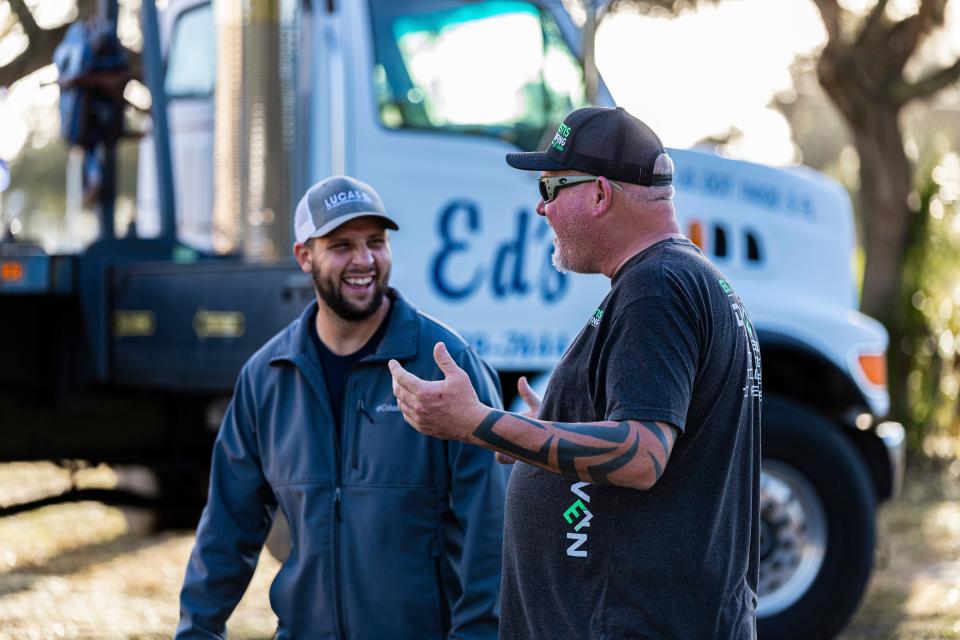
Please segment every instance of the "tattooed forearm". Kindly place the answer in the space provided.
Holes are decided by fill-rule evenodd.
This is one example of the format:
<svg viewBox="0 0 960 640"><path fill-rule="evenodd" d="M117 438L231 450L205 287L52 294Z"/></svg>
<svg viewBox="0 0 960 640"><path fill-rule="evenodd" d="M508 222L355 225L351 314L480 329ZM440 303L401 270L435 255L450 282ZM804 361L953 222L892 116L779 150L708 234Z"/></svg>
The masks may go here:
<svg viewBox="0 0 960 640"><path fill-rule="evenodd" d="M647 488L660 479L675 440L674 428L662 423L631 421L587 423L544 422L492 409L471 435L488 446L538 466L572 478L590 482Z"/></svg>
<svg viewBox="0 0 960 640"><path fill-rule="evenodd" d="M658 481L662 474L662 468L658 461L654 455L648 451L648 455L654 467L656 480Z"/></svg>
<svg viewBox="0 0 960 640"><path fill-rule="evenodd" d="M660 443L665 454L668 455L672 445L668 444L667 437L661 429L656 423L647 421L640 421L639 424L646 429L656 437Z"/></svg>
<svg viewBox="0 0 960 640"><path fill-rule="evenodd" d="M542 446L537 450L532 450L518 445L495 433L493 429L495 423L507 413L492 409L474 432L473 435L498 450L508 454L534 462L538 462L542 464L547 464L553 437L547 437ZM545 430L545 427L536 421L518 415L514 418L528 423L539 429Z"/></svg>

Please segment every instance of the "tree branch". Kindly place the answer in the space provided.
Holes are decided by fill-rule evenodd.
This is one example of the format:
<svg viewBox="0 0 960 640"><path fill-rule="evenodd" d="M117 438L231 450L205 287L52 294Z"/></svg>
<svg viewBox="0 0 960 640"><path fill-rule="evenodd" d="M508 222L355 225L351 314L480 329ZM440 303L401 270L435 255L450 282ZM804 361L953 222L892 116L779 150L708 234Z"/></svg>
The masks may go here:
<svg viewBox="0 0 960 640"><path fill-rule="evenodd" d="M653 9L662 9L675 16L689 10L694 10L702 5L717 4L723 0L593 0L598 3L597 14L599 24L602 16L618 12L624 7L630 7L642 13L648 13ZM592 0L582 0L588 2Z"/></svg>
<svg viewBox="0 0 960 640"><path fill-rule="evenodd" d="M24 0L7 0L12 12L16 16L28 38L32 40L34 36L42 31L37 24L31 11Z"/></svg>
<svg viewBox="0 0 960 640"><path fill-rule="evenodd" d="M960 57L952 65L931 73L917 81L912 83L900 82L893 85L890 92L892 99L902 105L914 99L921 99L932 95L960 80Z"/></svg>
<svg viewBox="0 0 960 640"><path fill-rule="evenodd" d="M0 68L0 86L9 86L18 80L51 63L54 50L62 40L71 23L65 24L49 29L39 27L24 0L7 0L7 1L29 40L27 49L11 61ZM76 0L80 19L88 17L95 11L96 0Z"/></svg>
<svg viewBox="0 0 960 640"><path fill-rule="evenodd" d="M886 7L890 0L878 0L877 4L875 5L866 19L856 39L856 45L858 48L862 44L880 38L885 38L889 34L882 33L881 27Z"/></svg>
<svg viewBox="0 0 960 640"><path fill-rule="evenodd" d="M840 44L841 40L840 19L841 10L836 0L812 0L819 11L823 23L827 32L829 42Z"/></svg>
<svg viewBox="0 0 960 640"><path fill-rule="evenodd" d="M13 60L0 68L0 87L8 87L18 80L43 67L52 63L53 53L56 47L62 40L69 25L64 25L50 30L40 30L38 35L31 38L28 48Z"/></svg>
<svg viewBox="0 0 960 640"><path fill-rule="evenodd" d="M946 0L921 0L917 13L899 22L891 28L889 38L888 59L891 64L891 68L898 71L902 70L924 36L935 27L943 26L944 21Z"/></svg>

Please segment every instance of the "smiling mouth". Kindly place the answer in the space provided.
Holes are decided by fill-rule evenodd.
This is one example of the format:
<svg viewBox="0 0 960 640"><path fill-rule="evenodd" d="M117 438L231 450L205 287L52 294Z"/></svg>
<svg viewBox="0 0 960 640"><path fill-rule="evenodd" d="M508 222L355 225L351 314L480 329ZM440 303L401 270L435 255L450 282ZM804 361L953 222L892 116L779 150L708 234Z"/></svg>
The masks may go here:
<svg viewBox="0 0 960 640"><path fill-rule="evenodd" d="M346 284L352 288L367 288L374 282L374 275L367 275L369 276L356 277L358 276L345 277L343 280Z"/></svg>

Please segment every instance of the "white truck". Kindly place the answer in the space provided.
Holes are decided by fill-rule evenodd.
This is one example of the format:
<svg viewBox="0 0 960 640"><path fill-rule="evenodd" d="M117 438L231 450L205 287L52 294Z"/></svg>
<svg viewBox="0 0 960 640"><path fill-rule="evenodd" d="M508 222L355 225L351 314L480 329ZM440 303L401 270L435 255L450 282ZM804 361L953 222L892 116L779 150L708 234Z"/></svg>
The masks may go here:
<svg viewBox="0 0 960 640"><path fill-rule="evenodd" d="M541 149L565 113L585 103L576 29L560 2L430 0L399 3L387 0L273 3L273 15L254 2L248 15L198 0L172 2L163 21L168 63L167 78L180 230L203 247L267 244L261 239L216 237L218 159L238 148L215 137L232 128L242 148L269 119L236 96L262 90L270 103L295 118L290 150L305 163L280 199L286 207L307 184L333 173L348 173L375 185L404 227L394 236L395 284L416 304L456 327L501 374L508 394L519 374L533 375L541 384L608 286L602 277L562 275L549 264L553 241L546 221L535 214L537 198L533 176L508 170L502 159L507 151ZM759 614L764 638L816 638L840 630L861 598L873 562L875 505L898 491L902 470L903 432L899 424L878 422L888 409L884 359L888 335L878 322L858 312L854 268L855 233L848 195L836 184L808 168L783 171L692 151L670 150L676 164L676 206L682 227L738 288L758 330L764 365L762 552ZM141 162L140 230L149 230L151 164ZM258 63L254 44L271 40L263 24L272 21L278 47L272 67ZM276 251L282 255L289 249L289 223L278 214ZM259 205L252 196L239 213L256 218ZM265 191L271 178L265 175L246 189ZM233 87L223 90L217 75L229 74ZM248 40L214 46L242 33ZM274 132L292 124L278 116Z"/></svg>
<svg viewBox="0 0 960 640"><path fill-rule="evenodd" d="M535 212L538 197L534 176L507 168L504 154L544 148L564 115L585 103L578 31L559 0L214 0L169 0L160 20L173 180L168 180L149 138L142 144L135 237L98 241L76 260L79 282L99 293L94 304L80 301L99 386L162 392L175 419L152 426L151 439L132 437L147 427L112 429L96 446L19 449L2 455L131 460L150 442L177 453L180 467L166 467L165 478L184 477L183 459L203 466L213 434L188 420L205 421L213 429L241 362L311 298L310 284L290 262L293 204L308 185L330 174L347 173L375 185L402 229L392 236L395 285L415 304L457 328L499 372L508 397L523 373L543 385L559 357L606 292L609 283L602 276L562 275L551 267L551 229ZM876 506L899 491L903 468L903 428L883 420L889 404L885 381L886 332L878 322L858 312L854 268L855 235L849 197L839 186L810 169L780 170L674 148L677 215L685 232L725 273L748 307L760 339L764 371L760 637L777 639L830 637L842 629L860 601L873 565ZM54 291L57 274L73 263L55 257L23 259L21 270L46 265ZM119 439L126 443L123 454L107 454ZM68 287L59 292L64 305L77 293ZM601 82L602 102L613 103Z"/></svg>

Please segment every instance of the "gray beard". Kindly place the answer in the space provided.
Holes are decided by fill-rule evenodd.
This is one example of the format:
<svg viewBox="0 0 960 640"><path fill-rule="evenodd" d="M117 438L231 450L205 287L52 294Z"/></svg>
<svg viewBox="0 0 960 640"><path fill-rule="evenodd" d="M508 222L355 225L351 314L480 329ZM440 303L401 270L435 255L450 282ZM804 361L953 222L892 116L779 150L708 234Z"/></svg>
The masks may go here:
<svg viewBox="0 0 960 640"><path fill-rule="evenodd" d="M551 254L551 262L555 269L561 273L567 273L571 270L568 264L567 257L562 252L555 238L554 240L554 249Z"/></svg>
<svg viewBox="0 0 960 640"><path fill-rule="evenodd" d="M585 274L594 272L587 265L577 261L575 257L570 255L570 252L562 248L563 247L554 236L554 249L551 255L551 264L561 273L580 273Z"/></svg>

